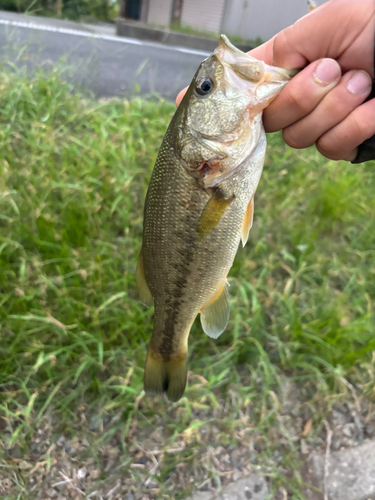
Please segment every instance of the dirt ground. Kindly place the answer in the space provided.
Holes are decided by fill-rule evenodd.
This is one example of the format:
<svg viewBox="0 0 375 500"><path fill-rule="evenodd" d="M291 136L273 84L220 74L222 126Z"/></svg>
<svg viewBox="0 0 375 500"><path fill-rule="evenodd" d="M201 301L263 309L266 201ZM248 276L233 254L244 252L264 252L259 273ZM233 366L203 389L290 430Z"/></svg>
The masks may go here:
<svg viewBox="0 0 375 500"><path fill-rule="evenodd" d="M108 414L100 418L92 409L80 406L77 410L79 424L74 423L74 428L62 429L58 418L51 414L45 418L28 443L17 444L6 450L4 444L8 433L14 432L14 422L0 420L2 439L0 443L4 452L4 458L0 472L0 493L7 498L50 499L63 500L101 499L144 500L184 498L189 492L217 490L230 482L236 481L258 470L266 476L272 491L276 469L286 480L298 478L299 472L286 469L283 457L295 449L300 467L312 452L326 453L328 436L331 452L356 446L366 439L375 438L375 417L373 405L366 401L359 402L357 398L333 406L320 423L315 421L308 404L298 401L298 393L286 379L284 405L270 432L277 445L266 461L261 459L265 442L262 436L252 432L248 423L236 429L236 445L231 439L226 443L217 442L215 438L219 430L215 423L196 428L196 431L177 436L172 447L165 448L167 430L163 427L162 417L158 427L138 426L136 419L128 430L123 427L121 414ZM276 487L275 499L290 498L286 486ZM162 462L172 464L167 473L160 477L160 466ZM292 441L287 443L285 428ZM142 400L138 408L142 411ZM197 411L196 418L201 417Z"/></svg>

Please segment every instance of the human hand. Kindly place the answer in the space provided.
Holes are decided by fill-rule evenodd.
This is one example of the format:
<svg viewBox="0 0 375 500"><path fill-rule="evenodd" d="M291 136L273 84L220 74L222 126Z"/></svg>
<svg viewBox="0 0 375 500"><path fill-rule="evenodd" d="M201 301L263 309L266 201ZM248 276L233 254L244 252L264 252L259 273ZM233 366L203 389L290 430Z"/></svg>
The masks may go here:
<svg viewBox="0 0 375 500"><path fill-rule="evenodd" d="M287 68L301 68L306 66L284 89L265 111L263 119L266 131L271 132L282 129L285 142L295 148L304 148L315 144L320 153L329 158L337 160L341 159L352 160L356 157L358 145L375 134L375 99L362 104L370 93L374 69L375 3L371 0L362 0L355 2L348 0L331 0L281 32L268 42L250 52L249 54L270 64Z"/></svg>
<svg viewBox="0 0 375 500"><path fill-rule="evenodd" d="M318 150L326 157L337 160L341 159L352 160L356 157L359 144L375 134L375 98L363 104L371 90L371 80L374 76L374 52L375 4L373 0L331 0L279 33L269 41L248 53L252 56L273 65L288 68L305 68L292 79L275 100L265 109L263 120L267 133L283 129L284 140L293 148L305 148L315 143ZM185 89L177 97L177 105L181 100Z"/></svg>

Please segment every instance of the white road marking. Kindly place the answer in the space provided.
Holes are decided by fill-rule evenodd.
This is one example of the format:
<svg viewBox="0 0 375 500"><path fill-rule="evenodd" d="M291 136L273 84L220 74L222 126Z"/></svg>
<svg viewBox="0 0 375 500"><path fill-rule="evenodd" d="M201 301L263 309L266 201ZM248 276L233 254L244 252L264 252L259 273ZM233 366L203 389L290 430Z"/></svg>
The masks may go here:
<svg viewBox="0 0 375 500"><path fill-rule="evenodd" d="M90 38L99 39L127 44L148 46L160 49L177 51L190 54L205 56L209 55L209 52L202 51L183 47L173 46L138 40L131 38L116 36L102 34L98 34L66 28L50 26L46 25L1 19L0 20L0 25L5 25L36 30L54 32Z"/></svg>
<svg viewBox="0 0 375 500"><path fill-rule="evenodd" d="M208 52L200 51L196 49L192 49L184 47L175 47L175 49L181 52L186 53L200 55L207 57L210 53L211 52Z"/></svg>

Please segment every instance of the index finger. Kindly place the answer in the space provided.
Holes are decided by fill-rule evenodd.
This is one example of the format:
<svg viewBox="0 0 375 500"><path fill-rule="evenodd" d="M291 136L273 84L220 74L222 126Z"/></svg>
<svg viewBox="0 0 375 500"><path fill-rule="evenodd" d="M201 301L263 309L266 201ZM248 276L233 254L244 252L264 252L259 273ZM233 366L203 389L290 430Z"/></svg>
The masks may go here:
<svg viewBox="0 0 375 500"><path fill-rule="evenodd" d="M184 89L179 92L177 96L175 101L176 105L176 107L178 107L182 100L188 88L189 87L185 87Z"/></svg>
<svg viewBox="0 0 375 500"><path fill-rule="evenodd" d="M248 52L247 52L250 56L262 61L266 63L267 64L272 65L273 59L273 49L274 41L277 35L275 35L275 36L266 42Z"/></svg>

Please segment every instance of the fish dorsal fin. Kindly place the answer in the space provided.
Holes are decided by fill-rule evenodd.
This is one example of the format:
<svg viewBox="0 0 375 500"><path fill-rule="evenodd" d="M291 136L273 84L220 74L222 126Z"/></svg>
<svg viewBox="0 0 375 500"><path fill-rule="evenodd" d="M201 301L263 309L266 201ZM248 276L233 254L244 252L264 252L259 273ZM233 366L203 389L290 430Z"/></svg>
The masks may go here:
<svg viewBox="0 0 375 500"><path fill-rule="evenodd" d="M139 299L142 303L148 307L151 307L153 304L153 298L145 278L143 260L143 252L141 248L138 260L136 270L136 284L137 292Z"/></svg>
<svg viewBox="0 0 375 500"><path fill-rule="evenodd" d="M234 196L228 199L220 199L216 196L212 196L206 205L201 215L197 228L197 232L202 235L206 234L212 231L217 225L221 219L227 209L234 199Z"/></svg>
<svg viewBox="0 0 375 500"><path fill-rule="evenodd" d="M219 337L226 328L229 320L230 312L228 286L230 285L225 281L209 304L201 311L200 317L203 330L208 336L215 339Z"/></svg>
<svg viewBox="0 0 375 500"><path fill-rule="evenodd" d="M242 246L244 247L246 244L248 240L250 230L253 224L254 208L254 196L253 196L249 203L245 213L245 215L242 228L241 233Z"/></svg>

